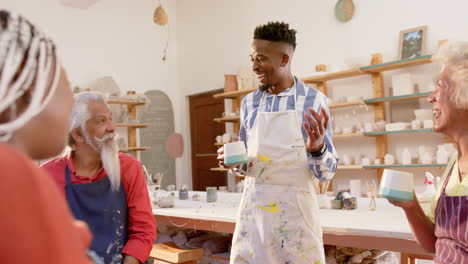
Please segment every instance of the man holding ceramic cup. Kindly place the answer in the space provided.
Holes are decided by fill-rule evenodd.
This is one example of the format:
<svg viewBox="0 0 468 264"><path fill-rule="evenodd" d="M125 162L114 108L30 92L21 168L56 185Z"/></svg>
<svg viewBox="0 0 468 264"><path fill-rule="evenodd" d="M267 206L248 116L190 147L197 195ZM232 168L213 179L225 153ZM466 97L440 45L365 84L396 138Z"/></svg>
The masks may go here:
<svg viewBox="0 0 468 264"><path fill-rule="evenodd" d="M326 96L315 89L308 87L298 78L291 74L291 63L296 45L295 30L289 28L288 24L280 22L270 22L255 29L251 57L253 70L257 75L261 85L259 89L245 96L241 103L240 140L246 143L247 164L244 169L246 175L243 195L233 238L230 263L296 263L325 263L321 226L319 220L317 199L312 179L317 178L324 182L328 181L334 176L337 166L337 156L332 141L331 126L329 122L329 110ZM237 168L234 156L239 157L242 149L238 146L225 146L218 149L218 160L222 166L232 169Z"/></svg>

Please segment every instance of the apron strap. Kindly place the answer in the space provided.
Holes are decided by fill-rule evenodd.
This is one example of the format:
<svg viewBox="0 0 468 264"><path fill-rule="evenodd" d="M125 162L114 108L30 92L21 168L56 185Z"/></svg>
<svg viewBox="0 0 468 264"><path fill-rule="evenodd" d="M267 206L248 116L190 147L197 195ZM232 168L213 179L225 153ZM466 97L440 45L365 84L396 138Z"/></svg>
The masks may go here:
<svg viewBox="0 0 468 264"><path fill-rule="evenodd" d="M302 130L302 122L303 118L301 114L303 112L297 110L298 99L299 95L297 92L297 88L298 84L295 76L293 76L294 82L293 86L292 87L294 94L293 92L294 106L294 111L296 112L297 120L299 127L301 127L301 132ZM267 91L262 92L262 93L258 109L256 115L258 118L259 113L265 108L266 103L264 99L265 99L268 92L269 91ZM257 122L257 117L254 121ZM304 101L302 104L302 109L303 107Z"/></svg>
<svg viewBox="0 0 468 264"><path fill-rule="evenodd" d="M70 185L71 183L70 171L69 169L67 165L65 171L66 185Z"/></svg>
<svg viewBox="0 0 468 264"><path fill-rule="evenodd" d="M450 169L444 180L442 188L440 189L440 193L437 203L435 211L436 215L437 216L439 209L440 211L441 202L442 198L446 196L445 190L451 176L455 163L455 158L454 160L450 165ZM437 217L436 219L436 225L437 223Z"/></svg>
<svg viewBox="0 0 468 264"><path fill-rule="evenodd" d="M448 173L445 178L444 181L443 185L441 189L441 194L444 193L445 193L446 186L447 186L452 174L454 167L456 163L456 159L453 159L455 160L451 163L452 164L448 166L450 166L450 171L449 169Z"/></svg>

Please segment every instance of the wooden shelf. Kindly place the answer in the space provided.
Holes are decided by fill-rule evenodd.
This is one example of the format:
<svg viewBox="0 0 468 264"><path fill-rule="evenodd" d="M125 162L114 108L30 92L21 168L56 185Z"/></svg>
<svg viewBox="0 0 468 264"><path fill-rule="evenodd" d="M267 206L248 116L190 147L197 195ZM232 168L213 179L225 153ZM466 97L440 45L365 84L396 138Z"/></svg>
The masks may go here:
<svg viewBox="0 0 468 264"><path fill-rule="evenodd" d="M214 143L214 145L219 147L224 145L225 144L227 143Z"/></svg>
<svg viewBox="0 0 468 264"><path fill-rule="evenodd" d="M136 105L143 105L146 103L144 102L139 101L124 99L108 99L107 102L109 104L119 104Z"/></svg>
<svg viewBox="0 0 468 264"><path fill-rule="evenodd" d="M416 99L421 98L429 96L432 92L426 92L422 93L419 93L406 95L396 96L385 97L368 99L367 99L363 101L367 104L374 104L383 102L398 101Z"/></svg>
<svg viewBox="0 0 468 264"><path fill-rule="evenodd" d="M353 69L339 72L330 73L321 75L301 78L304 83L319 83L327 81L341 79L346 78L353 77L366 74L366 72L362 72L359 68L355 68L357 69Z"/></svg>
<svg viewBox="0 0 468 264"><path fill-rule="evenodd" d="M338 170L344 169L348 170L349 169L360 169L364 168L360 165L338 165Z"/></svg>
<svg viewBox="0 0 468 264"><path fill-rule="evenodd" d="M432 61L431 59L432 55L424 55L426 56L421 56L414 58L394 61L373 65L362 67L359 69L365 73L375 73L392 70L415 66L425 64L431 63Z"/></svg>
<svg viewBox="0 0 468 264"><path fill-rule="evenodd" d="M245 95L256 90L257 90L257 88L254 88L250 89L244 89L236 91L224 93L217 94L213 95L214 98L218 98L231 99L244 95Z"/></svg>
<svg viewBox="0 0 468 264"><path fill-rule="evenodd" d="M144 147L132 147L120 148L119 151L125 152L134 151L138 151L149 150L152 148L150 147L142 146Z"/></svg>
<svg viewBox="0 0 468 264"><path fill-rule="evenodd" d="M418 129L412 130L414 129L407 130L389 131L385 131L367 132L362 133L366 136L373 136L390 134L394 134L413 133L418 133L429 132L433 132L433 129L431 128L427 128L429 129Z"/></svg>
<svg viewBox="0 0 468 264"><path fill-rule="evenodd" d="M347 107L361 105L371 105L384 102L408 100L422 98L429 96L432 92L423 92L425 93L408 94L410 95L393 96L376 98L366 99L361 101L357 101L341 103L334 104L330 105L330 109Z"/></svg>
<svg viewBox="0 0 468 264"><path fill-rule="evenodd" d="M240 121L240 116L234 116L232 117L215 118L214 120L216 122L236 122Z"/></svg>
<svg viewBox="0 0 468 264"><path fill-rule="evenodd" d="M362 101L356 101L352 102L347 102L343 103L333 104L329 106L330 109L337 108L347 107L351 106L364 105L364 102Z"/></svg>
<svg viewBox="0 0 468 264"><path fill-rule="evenodd" d="M226 172L229 170L227 169L218 167L216 168L210 168L211 171Z"/></svg>
<svg viewBox="0 0 468 264"><path fill-rule="evenodd" d="M143 128L151 126L151 124L149 123L114 123L113 125L117 127L128 127L139 128Z"/></svg>
<svg viewBox="0 0 468 264"><path fill-rule="evenodd" d="M350 134L334 134L333 136L334 140L336 138L346 138L350 137L363 136L363 134L361 133L354 133Z"/></svg>
<svg viewBox="0 0 468 264"><path fill-rule="evenodd" d="M434 167L445 167L448 165L446 164L415 164L405 165L399 164L396 164L392 165L377 165L363 166L363 168L368 169L388 168L415 168Z"/></svg>
<svg viewBox="0 0 468 264"><path fill-rule="evenodd" d="M414 66L431 63L432 62L431 57L433 55L426 55L414 58L394 61L357 68L344 71L331 73L320 75L302 78L302 81L306 83L319 83L327 81L347 78L354 77L371 73L376 73L391 70Z"/></svg>

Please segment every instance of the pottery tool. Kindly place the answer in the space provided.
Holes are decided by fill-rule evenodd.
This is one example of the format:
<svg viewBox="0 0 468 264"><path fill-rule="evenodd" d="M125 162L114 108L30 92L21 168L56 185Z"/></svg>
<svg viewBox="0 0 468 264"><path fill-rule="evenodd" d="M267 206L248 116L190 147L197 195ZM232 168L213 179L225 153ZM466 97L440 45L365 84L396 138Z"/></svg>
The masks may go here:
<svg viewBox="0 0 468 264"><path fill-rule="evenodd" d="M145 174L145 178L147 183L148 184L152 183L152 181L151 177L148 172L145 166L143 164L142 166Z"/></svg>

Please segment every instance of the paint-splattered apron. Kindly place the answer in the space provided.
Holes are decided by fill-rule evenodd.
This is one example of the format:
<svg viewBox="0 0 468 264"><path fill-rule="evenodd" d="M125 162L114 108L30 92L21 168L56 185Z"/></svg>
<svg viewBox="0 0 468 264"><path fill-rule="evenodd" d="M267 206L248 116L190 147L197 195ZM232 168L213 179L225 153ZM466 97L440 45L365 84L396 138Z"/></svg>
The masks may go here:
<svg viewBox="0 0 468 264"><path fill-rule="evenodd" d="M264 98L262 97L255 123L252 129L248 144L248 154L249 158L244 190L239 210L237 217L231 252L230 263L235 264L245 263L256 264L266 263L271 264L325 264L321 225L319 221L319 212L316 195L312 182L313 176L309 168L301 126L302 119L299 111L291 110L276 112L264 112L262 108Z"/></svg>
<svg viewBox="0 0 468 264"><path fill-rule="evenodd" d="M439 264L452 264L457 263L464 264L468 264L468 196L447 196L445 190L453 170L453 164L452 167L444 182L440 197L436 209L436 215L435 234L437 238L436 245L436 253L435 262ZM458 177L460 175L453 175Z"/></svg>
<svg viewBox="0 0 468 264"><path fill-rule="evenodd" d="M110 181L107 176L100 180L95 182L84 184L71 184L70 171L67 166L65 173L66 181L65 189L67 201L75 218L86 222L91 230L93 237L92 243L90 249L94 251L101 259L105 264L121 264L123 259L121 252L127 240L127 211L126 192L121 184L119 191L111 191L111 186Z"/></svg>

